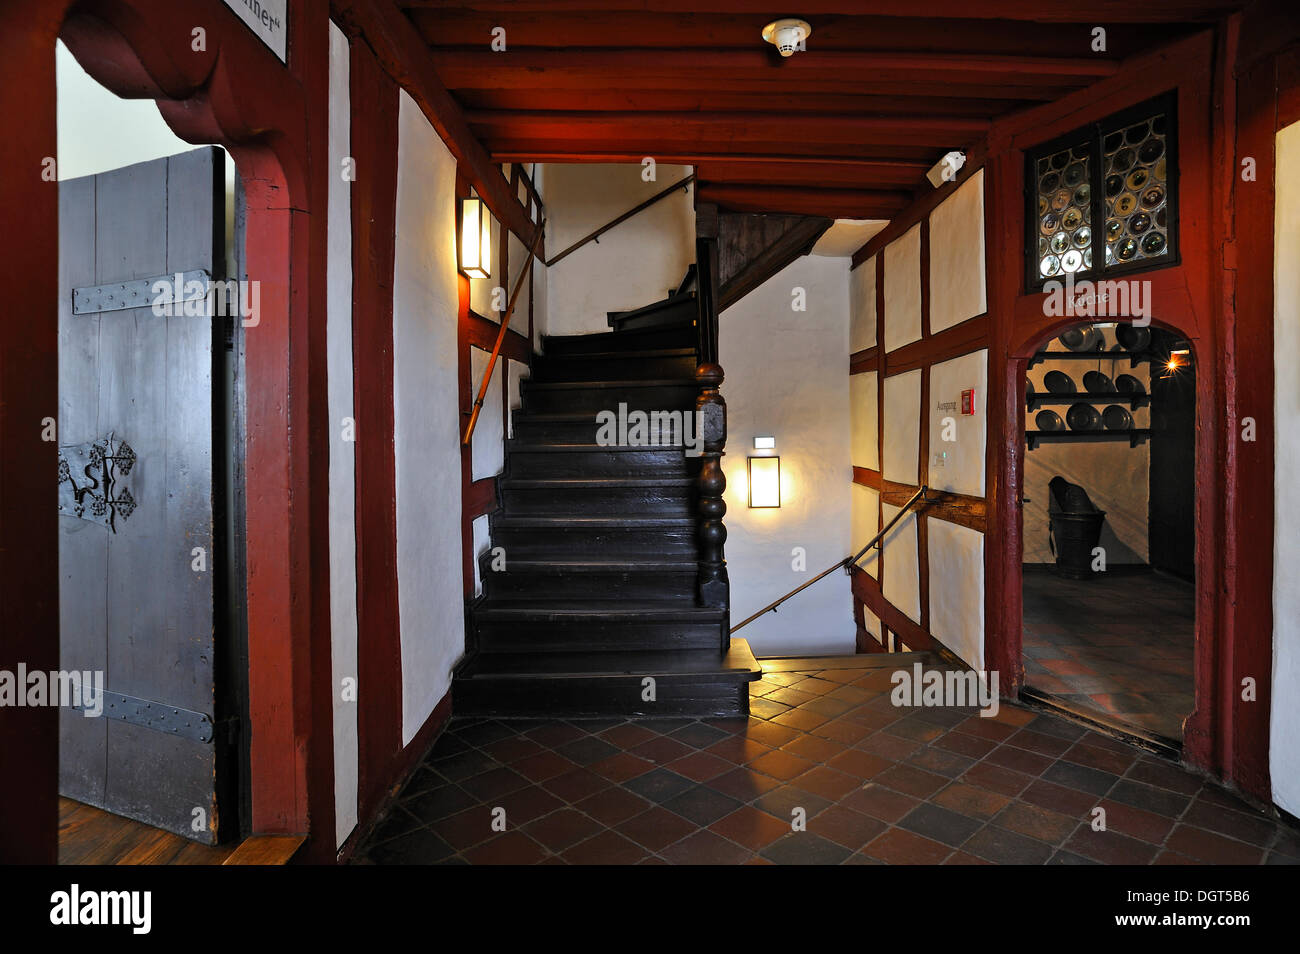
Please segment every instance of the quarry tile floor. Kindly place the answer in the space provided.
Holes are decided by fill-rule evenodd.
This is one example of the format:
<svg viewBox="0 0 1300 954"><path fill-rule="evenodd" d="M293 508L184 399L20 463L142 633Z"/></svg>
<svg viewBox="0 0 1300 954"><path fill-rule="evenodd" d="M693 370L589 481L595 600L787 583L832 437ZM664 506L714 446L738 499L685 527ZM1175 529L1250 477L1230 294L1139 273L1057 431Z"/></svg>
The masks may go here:
<svg viewBox="0 0 1300 954"><path fill-rule="evenodd" d="M1193 585L1157 573L1101 574L1084 581L1059 578L1053 571L1035 569L1024 574L1024 660L1027 686L1053 694L1068 705L1098 711L1127 724L1180 742L1183 736L1182 723L1194 707L1193 663L1195 606Z"/></svg>
<svg viewBox="0 0 1300 954"><path fill-rule="evenodd" d="M890 698L892 672L921 657L864 657L861 667L790 671L766 662L764 678L752 685L752 713L748 719L623 721L453 720L357 853L356 862L379 864L1300 864L1300 833L1194 773L1051 714L1003 704L995 717L982 718L974 708L895 707ZM1105 809L1106 831L1092 829L1096 807ZM797 808L807 824L803 831L792 829Z"/></svg>

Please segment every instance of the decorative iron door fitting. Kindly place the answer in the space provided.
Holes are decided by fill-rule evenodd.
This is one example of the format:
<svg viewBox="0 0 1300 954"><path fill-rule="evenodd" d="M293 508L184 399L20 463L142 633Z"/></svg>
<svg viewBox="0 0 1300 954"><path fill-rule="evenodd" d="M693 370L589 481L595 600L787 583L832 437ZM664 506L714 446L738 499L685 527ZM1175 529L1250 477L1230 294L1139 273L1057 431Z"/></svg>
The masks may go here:
<svg viewBox="0 0 1300 954"><path fill-rule="evenodd" d="M136 461L135 453L128 443L111 433L106 438L81 444L61 446L59 450L58 476L59 482L58 513L101 524L115 533L117 519L126 520L136 508L136 501L129 488L121 483L121 479L129 475Z"/></svg>

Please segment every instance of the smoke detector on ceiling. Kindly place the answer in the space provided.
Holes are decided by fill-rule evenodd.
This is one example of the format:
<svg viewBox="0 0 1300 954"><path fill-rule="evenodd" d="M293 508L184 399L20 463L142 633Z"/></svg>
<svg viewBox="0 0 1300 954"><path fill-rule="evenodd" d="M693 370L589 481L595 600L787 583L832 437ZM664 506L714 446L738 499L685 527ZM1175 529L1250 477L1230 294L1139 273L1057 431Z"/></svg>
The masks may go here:
<svg viewBox="0 0 1300 954"><path fill-rule="evenodd" d="M805 50L804 41L811 35L811 27L805 20L787 18L774 21L766 25L761 32L764 40L776 46L782 57L790 57L794 52Z"/></svg>

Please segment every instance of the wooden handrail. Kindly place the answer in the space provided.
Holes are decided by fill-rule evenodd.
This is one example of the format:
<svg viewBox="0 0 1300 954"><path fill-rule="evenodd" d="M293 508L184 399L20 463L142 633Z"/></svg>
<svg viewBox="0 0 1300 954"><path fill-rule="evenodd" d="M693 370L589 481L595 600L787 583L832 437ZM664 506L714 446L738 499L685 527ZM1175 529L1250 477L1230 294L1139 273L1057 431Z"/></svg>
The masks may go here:
<svg viewBox="0 0 1300 954"><path fill-rule="evenodd" d="M546 219L543 219L537 226L527 257L527 264L517 278L509 300L507 310L501 319L499 331L480 387L470 413L470 418L462 442L462 446L469 446L504 339L524 280L530 274L536 250L541 240Z"/></svg>
<svg viewBox="0 0 1300 954"><path fill-rule="evenodd" d="M680 188L684 189L697 177L692 173L626 212L620 215L603 226L590 233L556 255L545 263L549 268L584 245L592 241L598 240L599 236L651 206Z"/></svg>
<svg viewBox="0 0 1300 954"><path fill-rule="evenodd" d="M928 487L923 485L898 512L855 556L851 556L833 565L751 616L742 622L731 628L730 633L734 633L768 612L775 611L778 606L800 592L838 569L852 567L873 547L907 514L913 503L926 494Z"/></svg>

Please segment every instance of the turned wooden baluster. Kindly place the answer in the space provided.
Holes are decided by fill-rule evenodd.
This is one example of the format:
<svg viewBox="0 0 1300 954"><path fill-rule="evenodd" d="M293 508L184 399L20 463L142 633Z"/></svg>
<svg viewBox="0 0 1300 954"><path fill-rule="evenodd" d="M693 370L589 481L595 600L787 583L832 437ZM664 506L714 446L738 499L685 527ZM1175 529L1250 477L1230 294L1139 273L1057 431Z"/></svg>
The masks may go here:
<svg viewBox="0 0 1300 954"><path fill-rule="evenodd" d="M699 601L702 606L728 609L729 605L729 585L724 556L726 529L723 523L726 506L723 498L726 482L719 459L723 456L726 437L726 404L718 390L724 379L723 369L715 363L704 363L697 368L696 379L701 388L696 401L696 420L702 440L701 466L698 478Z"/></svg>

